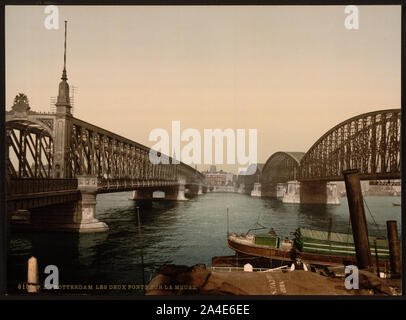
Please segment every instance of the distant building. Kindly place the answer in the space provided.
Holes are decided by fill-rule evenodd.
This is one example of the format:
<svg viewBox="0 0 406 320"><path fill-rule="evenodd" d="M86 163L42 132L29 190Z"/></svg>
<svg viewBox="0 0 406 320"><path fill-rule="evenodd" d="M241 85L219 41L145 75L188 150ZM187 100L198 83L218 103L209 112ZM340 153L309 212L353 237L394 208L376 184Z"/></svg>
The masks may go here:
<svg viewBox="0 0 406 320"><path fill-rule="evenodd" d="M236 176L232 173L228 173L221 170L217 172L215 166L211 166L209 171L203 172L203 175L205 175L206 183L212 186L232 186L235 184L236 180Z"/></svg>
<svg viewBox="0 0 406 320"><path fill-rule="evenodd" d="M205 173L205 178L208 185L215 186L226 185L226 180L227 182L226 176L225 174L217 173L207 173L206 175Z"/></svg>

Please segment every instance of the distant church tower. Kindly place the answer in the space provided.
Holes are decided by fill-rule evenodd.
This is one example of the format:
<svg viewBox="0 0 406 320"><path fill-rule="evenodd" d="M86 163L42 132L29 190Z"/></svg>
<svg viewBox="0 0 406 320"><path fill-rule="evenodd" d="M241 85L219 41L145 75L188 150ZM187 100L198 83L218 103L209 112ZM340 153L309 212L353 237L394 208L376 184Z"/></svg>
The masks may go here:
<svg viewBox="0 0 406 320"><path fill-rule="evenodd" d="M70 102L69 93L69 84L67 83L66 60L66 49L67 27L67 21L65 21L64 53L64 65L61 80L63 80L59 83L58 94L56 105L56 123L54 141L54 164L53 166L54 178L73 178L71 170L69 167L70 143L72 126L72 115L71 111L72 107Z"/></svg>

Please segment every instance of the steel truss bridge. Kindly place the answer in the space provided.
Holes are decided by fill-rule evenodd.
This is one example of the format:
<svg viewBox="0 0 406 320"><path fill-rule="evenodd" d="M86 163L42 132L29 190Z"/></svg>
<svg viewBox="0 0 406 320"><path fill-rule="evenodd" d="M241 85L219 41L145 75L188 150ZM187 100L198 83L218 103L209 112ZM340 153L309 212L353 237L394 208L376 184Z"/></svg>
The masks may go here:
<svg viewBox="0 0 406 320"><path fill-rule="evenodd" d="M263 194L274 195L277 184L295 180L302 182L335 181L343 180L342 171L349 169L358 169L362 180L401 179L401 109L389 109L376 111L358 115L340 123L321 136L306 153L302 152L277 152L270 156L265 164L261 174L261 183Z"/></svg>
<svg viewBox="0 0 406 320"><path fill-rule="evenodd" d="M164 191L166 200L185 200L184 193L201 194L206 190L204 176L193 168L166 155L155 152L151 153L165 161L154 165L150 160L150 148L94 125L74 117L70 112L69 102L59 107L55 113L41 113L32 111L25 96L18 95L11 110L6 113L6 134L7 144L6 148L7 170L7 204L9 213L21 209L30 209L83 200L90 194L94 194L138 190L143 197L151 200L153 191Z"/></svg>

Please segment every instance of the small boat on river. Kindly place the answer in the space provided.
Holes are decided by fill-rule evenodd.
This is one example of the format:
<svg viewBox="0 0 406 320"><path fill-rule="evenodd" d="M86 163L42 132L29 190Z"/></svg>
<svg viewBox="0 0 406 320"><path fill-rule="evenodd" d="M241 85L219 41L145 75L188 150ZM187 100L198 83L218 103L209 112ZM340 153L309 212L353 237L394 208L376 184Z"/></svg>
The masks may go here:
<svg viewBox="0 0 406 320"><path fill-rule="evenodd" d="M337 233L300 228L294 233L295 237L293 240L283 239L272 232L265 234L229 234L227 238L228 242L228 246L238 254L242 254L259 257L288 262L294 262L299 260L308 264L327 266L339 266L356 264L356 258L355 247L352 234ZM371 256L375 266L376 261L375 253L377 250L379 265L386 268L389 261L389 251L387 239L373 237L369 237Z"/></svg>

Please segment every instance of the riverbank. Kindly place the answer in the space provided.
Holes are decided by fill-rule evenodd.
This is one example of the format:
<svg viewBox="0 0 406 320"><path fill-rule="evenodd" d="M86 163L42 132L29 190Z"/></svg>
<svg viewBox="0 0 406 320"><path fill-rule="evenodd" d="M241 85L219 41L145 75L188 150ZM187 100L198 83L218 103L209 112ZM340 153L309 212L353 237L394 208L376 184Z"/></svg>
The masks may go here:
<svg viewBox="0 0 406 320"><path fill-rule="evenodd" d="M381 295L401 295L401 279L381 279L369 272L359 271L359 289L346 290L344 282L344 273L336 272L332 275L323 274L323 271L313 272L302 270L278 270L258 272L236 271L229 272L215 271L200 264L192 267L172 265L165 265L160 267L157 274L147 286L146 295L342 295L346 296L369 295Z"/></svg>

